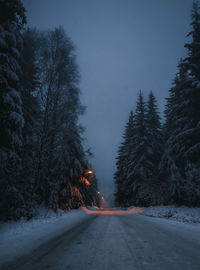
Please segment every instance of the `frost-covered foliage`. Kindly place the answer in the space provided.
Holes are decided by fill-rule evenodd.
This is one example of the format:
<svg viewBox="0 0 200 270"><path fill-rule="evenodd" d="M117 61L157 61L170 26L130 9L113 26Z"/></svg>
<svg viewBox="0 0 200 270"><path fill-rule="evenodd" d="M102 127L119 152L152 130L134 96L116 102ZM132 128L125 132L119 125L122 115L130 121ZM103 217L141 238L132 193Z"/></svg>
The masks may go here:
<svg viewBox="0 0 200 270"><path fill-rule="evenodd" d="M200 16L198 4L196 2L193 7L192 18L192 31L187 35L191 37L191 43L185 45L188 51L187 57L179 62L178 70L179 69L174 81L173 86L170 90L170 95L167 101L166 112L165 110L166 120L164 130L166 142L164 153L161 164L161 176L168 186L168 202L179 204L192 205L200 205L200 156L199 154L200 148L200 77L199 73L200 67Z"/></svg>
<svg viewBox="0 0 200 270"><path fill-rule="evenodd" d="M115 177L117 186L116 201L118 205L136 204L144 205L165 203L163 204L172 204L194 206L200 206L200 102L200 13L198 4L194 2L192 14L192 29L189 35L191 42L185 45L187 52L186 58L180 60L177 73L167 99L167 103L165 113L165 122L161 133L160 119L158 114L154 96L150 93L148 102L146 107L144 104L142 95L140 94L136 110L134 124L134 132L132 139L132 144L126 152L128 159L128 163L123 162L120 148ZM125 195L125 200L121 198Z"/></svg>
<svg viewBox="0 0 200 270"><path fill-rule="evenodd" d="M66 209L76 208L83 204L98 205L97 186L96 177L93 185L84 185L80 180L88 166L85 150L82 145L82 137L83 128L78 124L79 115L85 111L80 101L79 76L74 46L72 42L61 27L54 30L40 32L34 29L27 29L23 27L26 21L22 4L19 0L0 0L0 89L0 171L1 184L0 199L0 220L17 219L21 217L30 218L34 216L35 210L40 204L55 211L59 208Z"/></svg>
<svg viewBox="0 0 200 270"><path fill-rule="evenodd" d="M155 204L156 200L156 191L158 188L157 178L158 170L158 166L160 159L162 151L162 142L161 129L160 118L157 109L156 101L154 96L152 92L150 92L147 103L144 103L142 94L140 93L136 109L135 132L135 144L133 145L131 157L131 163L129 166L129 182L133 191L132 204L143 205Z"/></svg>
<svg viewBox="0 0 200 270"><path fill-rule="evenodd" d="M132 111L131 110L129 117L129 119L125 127L125 131L123 137L123 141L120 146L118 152L117 163L116 161L117 170L115 173L115 182L116 186L115 201L116 205L126 205L129 203L130 197L131 196L130 189L127 188L127 178L128 170L127 170L130 157L130 153L132 142L133 144L132 140L134 137L134 116Z"/></svg>
<svg viewBox="0 0 200 270"><path fill-rule="evenodd" d="M138 99L136 106L135 117L135 121L134 126L135 124L134 142L131 148L130 160L128 166L128 175L127 179L129 184L130 184L130 188L132 192L131 204L142 204L145 202L148 191L147 190L147 179L151 177L148 164L149 160L147 158L148 145L147 130L146 119L147 113L146 108L141 91L140 91Z"/></svg>
<svg viewBox="0 0 200 270"><path fill-rule="evenodd" d="M20 63L20 57L23 47L23 41L21 31L26 20L23 7L21 1L17 0L1 0L0 3L0 182L1 187L0 194L0 215L6 218L18 218L20 205L24 205L24 199L21 195L21 187L20 183L21 165L22 135L22 131L24 124L21 93L22 89L20 81L22 74Z"/></svg>
<svg viewBox="0 0 200 270"><path fill-rule="evenodd" d="M88 188L80 182L81 177L88 166L85 153L82 144L82 137L81 139L82 128L78 123L78 118L80 114L84 112L84 108L80 103L78 83L79 81L79 75L78 68L76 64L76 60L74 46L69 38L61 27L54 30L39 34L38 41L38 63L40 78L39 100L41 107L41 114L40 125L37 139L36 190L39 199L39 203L44 203L50 208L55 210L59 207L65 209L76 208L87 202L83 195Z"/></svg>
<svg viewBox="0 0 200 270"><path fill-rule="evenodd" d="M144 212L142 214L153 217L165 218L172 219L178 221L190 223L200 223L200 208L192 208L184 206L179 207L172 205L168 205L170 206L153 206L146 208Z"/></svg>
<svg viewBox="0 0 200 270"><path fill-rule="evenodd" d="M131 112L125 131L124 141L119 149L119 155L117 159L117 172L115 173L116 191L115 195L116 197L115 201L117 205L123 206L132 205L147 205L155 203L156 193L158 185L157 177L158 171L158 166L162 151L162 141L160 120L157 109L155 98L151 91L147 104L144 103L142 94L140 91L135 113L135 117L133 117L133 113Z"/></svg>

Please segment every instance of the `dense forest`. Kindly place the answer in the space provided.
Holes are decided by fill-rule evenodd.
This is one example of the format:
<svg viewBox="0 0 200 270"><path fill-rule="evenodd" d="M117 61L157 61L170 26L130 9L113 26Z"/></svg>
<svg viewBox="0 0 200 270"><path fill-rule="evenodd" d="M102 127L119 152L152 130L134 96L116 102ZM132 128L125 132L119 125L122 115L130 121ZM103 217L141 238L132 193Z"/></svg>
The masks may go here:
<svg viewBox="0 0 200 270"><path fill-rule="evenodd" d="M60 208L64 210L76 208L82 205L99 205L99 196L97 190L97 180L88 161L87 151L84 149L82 135L83 129L79 123L79 116L84 113L85 108L80 103L79 75L74 44L61 27L47 31L27 28L25 10L20 0L0 0L0 7L0 187L0 220L15 220L23 217L29 219L35 215L39 206L56 211Z"/></svg>
<svg viewBox="0 0 200 270"><path fill-rule="evenodd" d="M161 119L159 114L155 96L150 92L147 102L144 102L144 98L141 90L139 94L135 112L131 111L125 129L122 143L119 148L116 165L115 180L116 187L115 196L115 205L122 206L138 205L145 206L160 204L172 204L192 206L200 206L200 8L197 2L193 3L191 30L188 34L189 42L185 46L187 53L186 57L180 60L178 66L178 70L169 93L164 113L165 117L164 124L161 125Z"/></svg>

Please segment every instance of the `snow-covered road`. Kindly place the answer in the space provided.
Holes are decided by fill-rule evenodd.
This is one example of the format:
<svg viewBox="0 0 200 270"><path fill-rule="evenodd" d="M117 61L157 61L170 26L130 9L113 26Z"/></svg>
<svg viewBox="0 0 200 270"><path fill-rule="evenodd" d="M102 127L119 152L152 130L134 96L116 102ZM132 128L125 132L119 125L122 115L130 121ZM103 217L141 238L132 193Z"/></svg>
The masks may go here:
<svg viewBox="0 0 200 270"><path fill-rule="evenodd" d="M8 267L4 266L4 270L8 269L23 270L43 270L47 269L52 270L109 270L113 269L118 270L138 270L142 269L163 270L180 270L200 270L200 226L180 223L161 219L152 218L137 214L131 215L92 215L79 224L75 227L63 233L59 236L43 245L28 256L19 259Z"/></svg>

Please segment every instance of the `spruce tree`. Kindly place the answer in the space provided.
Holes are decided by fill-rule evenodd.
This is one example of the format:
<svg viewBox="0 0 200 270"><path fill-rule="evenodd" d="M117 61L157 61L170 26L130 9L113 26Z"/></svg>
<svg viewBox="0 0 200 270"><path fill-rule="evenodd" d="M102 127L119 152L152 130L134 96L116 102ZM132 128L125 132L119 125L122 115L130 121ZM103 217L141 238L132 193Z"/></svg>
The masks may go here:
<svg viewBox="0 0 200 270"><path fill-rule="evenodd" d="M134 141L133 139L134 144L131 148L130 161L128 167L128 181L131 188L132 194L132 199L131 204L144 205L148 202L150 194L149 185L148 180L150 172L147 157L147 150L148 140L147 136L146 117L146 108L142 92L140 91L137 102L136 106L135 117L135 128Z"/></svg>
<svg viewBox="0 0 200 270"><path fill-rule="evenodd" d="M146 107L141 91L140 90L136 108L135 116L133 119L133 112L131 111L128 123L127 123L123 142L119 148L117 160L117 170L115 174L116 191L115 196L115 203L120 206L141 205L149 205L155 203L158 198L159 181L157 177L159 164L162 152L162 139L160 119L158 112L155 98L152 92L150 93L148 102Z"/></svg>
<svg viewBox="0 0 200 270"><path fill-rule="evenodd" d="M167 100L166 112L165 135L167 141L161 164L162 172L167 184L169 197L168 201L173 203L191 205L199 205L200 191L200 178L199 169L200 161L199 157L200 143L199 139L200 137L200 91L199 84L200 80L199 73L200 63L199 59L200 51L199 42L200 18L198 6L196 2L193 7L192 16L192 31L187 35L192 37L191 43L184 45L188 50L188 55L185 59L180 61L179 66L179 71L175 78L174 85L170 90L170 96Z"/></svg>
<svg viewBox="0 0 200 270"><path fill-rule="evenodd" d="M199 5L196 1L193 6L192 17L192 31L187 35L193 38L191 42L185 45L188 51L188 56L185 60L185 63L189 77L192 81L192 86L190 92L185 93L188 99L190 106L188 113L189 113L189 120L191 124L185 135L184 141L186 141L186 150L184 156L185 161L186 165L186 178L190 181L191 189L188 195L190 203L194 205L200 205L200 169L199 171L200 163L200 158L199 154L200 148L200 9Z"/></svg>
<svg viewBox="0 0 200 270"><path fill-rule="evenodd" d="M118 153L118 155L116 165L117 169L114 177L115 177L116 190L115 195L115 204L119 206L128 206L131 200L131 191L129 186L128 185L127 177L129 160L130 158L130 154L132 145L132 141L134 137L134 117L132 109L129 116L129 119L125 127L125 131L123 137L123 141L119 148Z"/></svg>
<svg viewBox="0 0 200 270"><path fill-rule="evenodd" d="M181 61L179 67L179 72L176 76L174 82L174 86L170 90L170 96L167 100L167 104L165 113L166 117L166 122L164 128L165 135L166 141L164 153L162 158L161 167L162 172L166 182L169 188L168 192L169 196L168 200L173 203L182 204L189 204L188 198L189 190L191 190L190 181L186 177L186 166L187 160L184 159L185 154L188 146L187 133L190 129L193 120L190 118L191 102L192 100L190 94L192 91L193 86L191 81L188 77L188 75Z"/></svg>
<svg viewBox="0 0 200 270"><path fill-rule="evenodd" d="M148 138L147 145L147 154L148 168L150 172L148 177L149 187L151 190L152 201L148 203L154 203L158 202L161 198L160 197L160 181L158 178L159 169L159 165L163 151L163 141L161 129L161 124L155 97L152 91L151 91L148 98L146 112L146 118L147 140Z"/></svg>
<svg viewBox="0 0 200 270"><path fill-rule="evenodd" d="M192 15L192 21L191 23L192 29L188 34L187 36L190 37L191 41L190 43L185 43L185 47L187 50L187 56L184 61L184 63L188 71L189 75L193 78L195 82L199 83L200 79L200 73L199 69L200 63L200 54L199 50L200 44L200 8L198 2L194 2L193 4Z"/></svg>
<svg viewBox="0 0 200 270"><path fill-rule="evenodd" d="M20 180L21 163L22 131L24 123L21 94L22 90L22 87L20 79L21 75L20 60L23 45L23 41L21 31L26 22L25 11L20 0L1 0L0 3L0 127L0 168L1 188L0 201L1 199L0 207L1 217L4 219L9 219L16 218L21 215L20 208L23 203L23 198L21 192Z"/></svg>

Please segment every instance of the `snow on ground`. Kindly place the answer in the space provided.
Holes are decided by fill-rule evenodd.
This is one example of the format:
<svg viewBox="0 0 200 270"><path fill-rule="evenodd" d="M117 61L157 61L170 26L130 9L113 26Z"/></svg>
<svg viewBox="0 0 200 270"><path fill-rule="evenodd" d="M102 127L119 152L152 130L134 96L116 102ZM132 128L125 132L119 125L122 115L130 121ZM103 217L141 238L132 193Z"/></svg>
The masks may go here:
<svg viewBox="0 0 200 270"><path fill-rule="evenodd" d="M200 245L200 237L199 239L200 231L200 225L199 223L195 223L189 222L191 223L181 222L176 220L163 218L146 216L140 213L140 217L144 218L143 223L146 223L154 227L159 233L159 231L163 231L172 237L174 239L178 237L180 240L186 239L184 240L190 241L192 245L196 244ZM187 268L189 269L193 269L192 266L191 268ZM156 241L158 241L157 237L156 239L155 237ZM170 240L170 236L169 237Z"/></svg>
<svg viewBox="0 0 200 270"><path fill-rule="evenodd" d="M0 223L0 260L1 264L5 263L14 259L19 256L29 254L33 250L50 240L59 235L63 232L73 227L78 223L88 218L88 215L80 209L76 210L73 210L69 212L61 214L56 214L52 212L45 213L43 210L39 215L35 218L29 221L22 220L15 222L4 223Z"/></svg>
<svg viewBox="0 0 200 270"><path fill-rule="evenodd" d="M91 217L91 215L87 215L82 209L73 210L73 211L61 214L50 213L41 213L40 216L29 221L23 220L16 222L0 223L0 260L1 264L14 260L19 256L29 254L40 246L53 239L82 222ZM144 220L151 220L153 224L164 227L166 226L171 230L175 230L176 234L187 231L195 239L196 235L200 232L200 208L179 207L171 206L156 206L143 209L143 214L135 215L128 215L127 220L134 216L143 217L140 215L143 215ZM118 211L112 211L115 216ZM190 224L184 224L183 222L192 223ZM127 208L123 210L127 213ZM97 210L92 208L91 208L91 210ZM176 221L183 221L181 223ZM111 209L114 210L120 210L118 209Z"/></svg>
<svg viewBox="0 0 200 270"><path fill-rule="evenodd" d="M200 223L200 208L191 207L191 208L184 206L179 207L171 205L172 206L154 206L146 208L142 215L144 215L152 217L155 217L166 218L178 221L189 223Z"/></svg>

